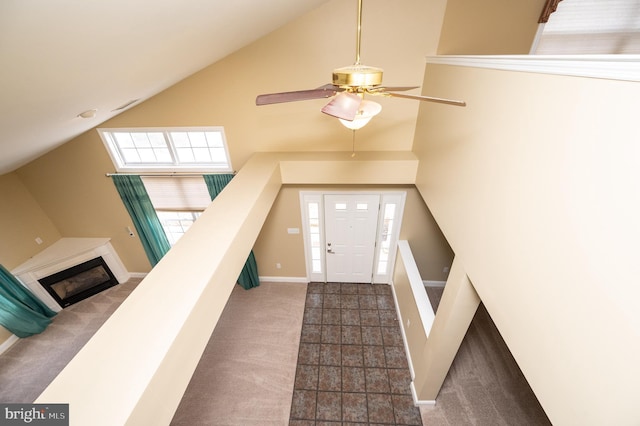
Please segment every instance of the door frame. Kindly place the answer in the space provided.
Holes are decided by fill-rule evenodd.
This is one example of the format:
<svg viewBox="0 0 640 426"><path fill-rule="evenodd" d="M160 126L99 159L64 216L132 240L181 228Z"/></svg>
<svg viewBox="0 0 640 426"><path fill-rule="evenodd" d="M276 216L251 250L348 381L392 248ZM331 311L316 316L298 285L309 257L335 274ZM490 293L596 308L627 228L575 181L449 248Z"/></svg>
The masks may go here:
<svg viewBox="0 0 640 426"><path fill-rule="evenodd" d="M402 223L406 194L406 190L368 190L364 191L352 190L339 191L331 190L307 191L299 191L307 280L309 282L326 282L326 252L324 202L324 195L349 195L376 194L380 196L380 203L378 215L378 224L376 232L376 244L372 274L372 283L390 283L394 271L397 243ZM384 231L385 212L386 206L395 203L394 226L388 235L389 241L386 272L382 274L378 273L381 251L381 245L385 236ZM310 205L313 205L314 215L317 215L317 229L312 229L310 219ZM315 245L311 242L312 235L315 240Z"/></svg>

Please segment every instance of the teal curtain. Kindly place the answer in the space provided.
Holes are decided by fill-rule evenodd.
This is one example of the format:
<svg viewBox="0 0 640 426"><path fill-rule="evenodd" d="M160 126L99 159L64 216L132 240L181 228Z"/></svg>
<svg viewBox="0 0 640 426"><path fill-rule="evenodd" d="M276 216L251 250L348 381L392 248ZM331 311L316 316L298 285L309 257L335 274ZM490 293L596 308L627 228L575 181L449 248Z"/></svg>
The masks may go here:
<svg viewBox="0 0 640 426"><path fill-rule="evenodd" d="M112 175L113 181L127 210L131 217L145 251L152 266L155 266L171 247L153 206L150 200L141 178L136 175Z"/></svg>
<svg viewBox="0 0 640 426"><path fill-rule="evenodd" d="M260 285L257 265L253 251L251 251L238 279L238 284L247 290ZM214 174L212 175L202 175L205 181L212 200L214 200L217 196L232 179L235 175L231 174Z"/></svg>
<svg viewBox="0 0 640 426"><path fill-rule="evenodd" d="M0 265L0 324L17 336L22 338L41 333L51 322L51 320L57 314L38 299L26 288L20 283L16 277Z"/></svg>

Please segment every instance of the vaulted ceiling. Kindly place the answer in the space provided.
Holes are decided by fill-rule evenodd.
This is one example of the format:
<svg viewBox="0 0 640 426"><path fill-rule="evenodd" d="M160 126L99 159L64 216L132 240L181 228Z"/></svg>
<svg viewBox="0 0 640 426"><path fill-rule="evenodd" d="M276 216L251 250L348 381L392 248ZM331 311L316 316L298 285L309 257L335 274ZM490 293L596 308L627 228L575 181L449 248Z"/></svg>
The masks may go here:
<svg viewBox="0 0 640 426"><path fill-rule="evenodd" d="M178 2L169 0L100 0L90 1L68 0L47 1L35 0L5 0L0 3L0 94L0 174L11 171L87 130L127 109L127 104L135 105L326 2L328 0L275 0L265 1L245 0L223 1L183 0ZM96 117L90 120L79 118L77 114L96 109Z"/></svg>

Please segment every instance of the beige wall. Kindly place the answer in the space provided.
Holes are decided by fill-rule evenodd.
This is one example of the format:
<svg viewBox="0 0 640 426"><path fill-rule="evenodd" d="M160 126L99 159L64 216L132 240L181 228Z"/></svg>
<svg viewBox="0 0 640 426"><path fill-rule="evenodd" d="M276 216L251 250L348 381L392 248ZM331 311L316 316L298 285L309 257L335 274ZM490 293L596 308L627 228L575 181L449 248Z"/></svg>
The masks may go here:
<svg viewBox="0 0 640 426"><path fill-rule="evenodd" d="M125 227L135 228L110 178L105 177L105 173L113 171L112 163L100 139L94 138L96 131L88 132L42 157L19 169L16 173L38 201L49 218L64 237L108 237L129 272L146 272L151 268L137 237L131 238Z"/></svg>
<svg viewBox="0 0 640 426"><path fill-rule="evenodd" d="M537 22L546 0L485 0L481 1L471 0L448 0L440 41L437 54L445 55L528 54L538 26Z"/></svg>
<svg viewBox="0 0 640 426"><path fill-rule="evenodd" d="M11 270L61 237L58 230L46 215L36 200L22 183L15 172L0 176L0 191L3 201L0 205L0 233L1 237L0 250L0 262L6 269ZM6 341L12 334L0 325L0 344ZM40 246L35 242L35 238L41 238L43 242Z"/></svg>
<svg viewBox="0 0 640 426"><path fill-rule="evenodd" d="M640 368L640 301L638 249L640 238L640 170L639 129L636 116L640 106L640 85L631 82L428 65L424 91L442 87L468 102L468 108L460 109L423 105L413 150L421 160L417 186L532 387L554 424L635 424L638 420L636 391Z"/></svg>
<svg viewBox="0 0 640 426"><path fill-rule="evenodd" d="M254 249L261 277L291 277L298 278L306 276L299 191L387 191L394 190L407 192L400 238L407 240L415 247L418 255L416 261L423 280L445 281L447 275L442 269L451 265L454 255L414 186L329 186L287 185L282 187L257 240ZM300 228L300 234L287 234L287 228ZM281 263L281 269L277 269L276 263Z"/></svg>
<svg viewBox="0 0 640 426"><path fill-rule="evenodd" d="M0 192L3 201L0 205L0 235L2 235L0 246L0 263L9 270L13 269L26 260L60 238L60 232L47 216L32 194L22 182L15 172L0 176ZM38 237L42 239L42 245L38 245L35 240Z"/></svg>

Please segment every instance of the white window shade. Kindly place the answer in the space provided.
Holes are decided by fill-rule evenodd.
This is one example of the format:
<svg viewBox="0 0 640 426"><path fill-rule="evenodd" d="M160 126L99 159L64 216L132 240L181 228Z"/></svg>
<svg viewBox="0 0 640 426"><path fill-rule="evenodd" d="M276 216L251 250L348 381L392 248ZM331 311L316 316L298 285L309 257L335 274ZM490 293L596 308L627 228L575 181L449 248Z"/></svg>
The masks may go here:
<svg viewBox="0 0 640 426"><path fill-rule="evenodd" d="M142 177L143 182L153 205L156 210L161 211L202 211L212 202L203 177L197 176L193 177Z"/></svg>
<svg viewBox="0 0 640 426"><path fill-rule="evenodd" d="M548 21L544 26L534 54L640 54L640 0L562 0L558 5L556 12L552 13Z"/></svg>

